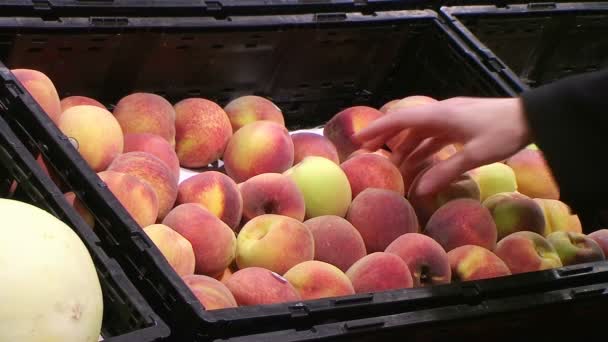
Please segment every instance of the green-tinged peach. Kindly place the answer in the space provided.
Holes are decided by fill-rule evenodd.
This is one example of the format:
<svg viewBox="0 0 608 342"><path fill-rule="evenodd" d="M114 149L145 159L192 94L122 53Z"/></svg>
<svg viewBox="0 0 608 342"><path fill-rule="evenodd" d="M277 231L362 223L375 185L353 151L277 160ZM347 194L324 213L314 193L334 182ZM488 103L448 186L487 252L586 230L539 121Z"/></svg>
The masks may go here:
<svg viewBox="0 0 608 342"><path fill-rule="evenodd" d="M600 261L605 260L605 256L601 247L595 240L581 233L561 231L557 231L547 235L547 240L552 244L560 258L564 266L589 262Z"/></svg>
<svg viewBox="0 0 608 342"><path fill-rule="evenodd" d="M283 274L292 267L302 262L312 260L314 256L314 238L308 227L301 222L290 217L272 214L265 214L254 218L247 222L240 231L237 238L236 261L239 268L256 267L262 267L278 273Z"/></svg>
<svg viewBox="0 0 608 342"><path fill-rule="evenodd" d="M546 225L543 210L537 202L525 195L515 192L506 192L493 195L486 199L483 204L490 212L496 225L498 234L498 241L513 232L525 230L543 234Z"/></svg>
<svg viewBox="0 0 608 342"><path fill-rule="evenodd" d="M352 192L348 178L340 166L325 158L316 156L311 156L303 159L302 161L283 173L286 176L294 181L302 194L304 198L307 219L319 216L328 215L333 215L344 217L352 200Z"/></svg>
<svg viewBox="0 0 608 342"><path fill-rule="evenodd" d="M495 194L503 192L513 192L517 191L517 183L514 171L507 165L503 163L495 162L497 163L487 164L470 171L473 178L479 185L481 197L481 201L485 201L489 197Z"/></svg>

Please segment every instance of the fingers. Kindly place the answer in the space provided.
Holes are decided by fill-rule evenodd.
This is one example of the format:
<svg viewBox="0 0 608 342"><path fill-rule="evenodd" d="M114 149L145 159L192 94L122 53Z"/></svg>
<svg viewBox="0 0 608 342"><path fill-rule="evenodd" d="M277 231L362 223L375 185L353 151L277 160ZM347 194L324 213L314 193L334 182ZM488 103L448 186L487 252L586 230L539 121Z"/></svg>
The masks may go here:
<svg viewBox="0 0 608 342"><path fill-rule="evenodd" d="M422 142L427 136L419 131L415 130L411 130L401 142L392 151L391 160L394 164L398 166L402 164L404 159L408 157Z"/></svg>
<svg viewBox="0 0 608 342"><path fill-rule="evenodd" d="M432 137L425 140L407 157L405 161L409 163L416 164L421 162L436 153L442 149L446 146L450 144L450 140L444 136L435 136L437 137Z"/></svg>
<svg viewBox="0 0 608 342"><path fill-rule="evenodd" d="M428 127L437 125L442 120L437 120L436 113L441 107L435 104L431 104L403 109L399 109L390 111L385 115L375 120L366 127L353 136L355 139L362 143L369 141L381 135L388 136L392 136L405 129L419 127Z"/></svg>

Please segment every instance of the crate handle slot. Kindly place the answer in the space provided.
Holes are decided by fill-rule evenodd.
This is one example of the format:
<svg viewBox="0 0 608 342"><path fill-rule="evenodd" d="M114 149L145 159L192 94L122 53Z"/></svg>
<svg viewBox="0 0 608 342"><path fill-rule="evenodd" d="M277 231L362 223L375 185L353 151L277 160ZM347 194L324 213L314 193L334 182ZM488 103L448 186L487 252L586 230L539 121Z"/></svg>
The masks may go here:
<svg viewBox="0 0 608 342"><path fill-rule="evenodd" d="M593 266L587 266L583 267L577 268L562 269L558 269L556 274L560 277L565 277L583 274L589 273L593 272L594 268Z"/></svg>
<svg viewBox="0 0 608 342"><path fill-rule="evenodd" d="M320 14L315 14L314 19L318 22L326 22L343 21L347 20L347 15L344 13L322 13Z"/></svg>
<svg viewBox="0 0 608 342"><path fill-rule="evenodd" d="M600 296L608 294L608 288L601 288L597 289L573 289L572 294L573 298L593 297Z"/></svg>
<svg viewBox="0 0 608 342"><path fill-rule="evenodd" d="M359 294L361 295L348 296L350 297L336 299L334 302L337 305L345 305L352 304L367 303L372 302L374 297L373 294Z"/></svg>
<svg viewBox="0 0 608 342"><path fill-rule="evenodd" d="M357 321L353 322L346 322L344 325L344 329L349 331L358 330L368 329L379 328L383 327L385 325L385 321L378 320L375 321L371 319L366 319L366 320L358 322Z"/></svg>

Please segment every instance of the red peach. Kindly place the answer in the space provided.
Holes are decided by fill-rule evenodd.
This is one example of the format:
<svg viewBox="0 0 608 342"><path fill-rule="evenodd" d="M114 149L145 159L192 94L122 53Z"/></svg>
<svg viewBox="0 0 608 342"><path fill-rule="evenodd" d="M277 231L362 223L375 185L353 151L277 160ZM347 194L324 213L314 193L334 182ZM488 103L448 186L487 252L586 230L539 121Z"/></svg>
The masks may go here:
<svg viewBox="0 0 608 342"><path fill-rule="evenodd" d="M236 238L234 232L224 223L202 206L194 203L188 203L176 206L165 218L162 223L172 228L189 241L192 245L196 260L195 273L216 277L226 269L234 259L236 250Z"/></svg>
<svg viewBox="0 0 608 342"><path fill-rule="evenodd" d="M234 297L228 288L224 284L213 278L202 275L187 275L182 278L186 284L201 303L206 310L212 310L237 307L237 303Z"/></svg>
<svg viewBox="0 0 608 342"><path fill-rule="evenodd" d="M224 107L224 109L230 121L233 133L242 127L252 122L266 120L275 122L283 126L285 126L283 115L279 107L269 100L260 96L248 95L246 96L242 96L231 101Z"/></svg>
<svg viewBox="0 0 608 342"><path fill-rule="evenodd" d="M342 217L331 215L325 215L312 218L304 222L313 235L315 249L314 256L315 260L322 261L333 265L345 272L358 260L362 258L367 254L364 241L361 235L353 225Z"/></svg>
<svg viewBox="0 0 608 342"><path fill-rule="evenodd" d="M474 245L465 245L456 248L447 253L450 264L453 281L469 281L507 276L512 274L507 266L500 258L490 251L482 247Z"/></svg>
<svg viewBox="0 0 608 342"><path fill-rule="evenodd" d="M359 231L365 242L367 252L371 253L380 251L384 251L389 244L398 237L406 233L418 232L418 222L414 210L408 200L401 196L396 192L384 189L368 188L360 193L352 202L348 210L346 217L349 222Z"/></svg>
<svg viewBox="0 0 608 342"><path fill-rule="evenodd" d="M404 194L404 188L403 179L397 167L387 158L374 154L368 153L350 158L341 164L341 167L347 176L350 182L353 199L366 188L380 188L393 191L403 196Z"/></svg>
<svg viewBox="0 0 608 342"><path fill-rule="evenodd" d="M261 305L293 302L301 300L300 296L297 291L283 276L264 268L258 267L249 267L236 271L226 282L226 287L230 290L239 306Z"/></svg>
<svg viewBox="0 0 608 342"><path fill-rule="evenodd" d="M123 130L124 134L137 133L149 133L158 135L162 137L173 146L175 145L176 134L175 127L175 111L169 102L161 96L150 93L134 93L120 99L113 111L113 113Z"/></svg>
<svg viewBox="0 0 608 342"><path fill-rule="evenodd" d="M308 156L318 156L326 158L338 164L340 163L338 153L336 148L331 141L322 135L306 132L296 133L291 135L294 147L294 164L298 163Z"/></svg>
<svg viewBox="0 0 608 342"><path fill-rule="evenodd" d="M225 174L215 171L206 171L184 180L178 187L177 204L190 203L196 203L200 204L206 208L230 227L235 230L240 223L243 209L243 201L237 184Z"/></svg>
<svg viewBox="0 0 608 342"><path fill-rule="evenodd" d="M178 180L180 175L180 168L179 161L174 149L165 139L158 135L147 133L133 133L124 135L124 153L139 151L149 153L155 156L165 163Z"/></svg>
<svg viewBox="0 0 608 342"><path fill-rule="evenodd" d="M384 291L407 288L413 288L413 279L407 264L398 256L394 254L383 252L375 252L364 257L353 264L346 273L352 283L356 293L362 293Z"/></svg>
<svg viewBox="0 0 608 342"><path fill-rule="evenodd" d="M277 173L265 173L250 178L238 186L243 199L243 223L247 222L255 217L266 214L276 214L291 217L300 221L303 221L305 217L305 206L304 197L294 181L290 178L284 175Z"/></svg>
<svg viewBox="0 0 608 342"><path fill-rule="evenodd" d="M198 168L206 166L216 161L221 158L232 135L232 130L228 117L222 108L218 105L210 100L199 98L189 98L179 102L174 106L176 115L175 125L176 129L176 150L181 166L189 168Z"/></svg>
<svg viewBox="0 0 608 342"><path fill-rule="evenodd" d="M40 71L28 69L14 69L10 71L29 93L54 123L58 124L61 111L60 100L56 89L53 83L49 77Z"/></svg>
<svg viewBox="0 0 608 342"><path fill-rule="evenodd" d="M104 109L108 109L102 104L96 100L88 97L82 96L71 96L64 98L60 101L61 113L72 107L80 105L89 105L98 107Z"/></svg>
<svg viewBox="0 0 608 342"><path fill-rule="evenodd" d="M168 226L160 224L154 224L143 228L144 231L167 260L168 262L178 275L183 276L194 274L196 260L192 244L180 234Z"/></svg>
<svg viewBox="0 0 608 342"><path fill-rule="evenodd" d="M298 292L303 300L308 300L332 297L351 295L355 294L353 286L349 278L338 268L330 264L323 262L314 260L310 260L295 265L284 274L284 278L290 282Z"/></svg>

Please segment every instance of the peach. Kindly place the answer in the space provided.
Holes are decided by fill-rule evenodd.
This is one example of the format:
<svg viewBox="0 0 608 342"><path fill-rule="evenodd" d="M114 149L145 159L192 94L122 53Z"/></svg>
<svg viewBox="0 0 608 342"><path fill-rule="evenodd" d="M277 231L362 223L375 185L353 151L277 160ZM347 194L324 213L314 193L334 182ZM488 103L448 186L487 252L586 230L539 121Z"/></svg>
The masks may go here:
<svg viewBox="0 0 608 342"><path fill-rule="evenodd" d="M109 111L93 106L89 106L83 105L70 108L61 114L58 123L58 128L67 136L89 166L96 172L104 171L117 156L123 152L124 142L124 137L120 126L116 120Z"/></svg>
<svg viewBox="0 0 608 342"><path fill-rule="evenodd" d="M56 89L50 78L40 71L28 69L15 69L10 70L17 80L18 80L54 123L58 124L61 113L61 109L60 100Z"/></svg>
<svg viewBox="0 0 608 342"><path fill-rule="evenodd" d="M379 108L379 111L385 114L395 106L401 99L394 99L387 102Z"/></svg>
<svg viewBox="0 0 608 342"><path fill-rule="evenodd" d="M542 235L529 231L520 231L511 234L499 241L494 252L498 257L502 259L509 268L512 274L531 272L561 267L562 263L557 252L551 244Z"/></svg>
<svg viewBox="0 0 608 342"><path fill-rule="evenodd" d="M237 184L225 174L215 171L207 171L198 174L187 179L180 183L178 187L177 204L190 203L199 203L233 229L236 229L240 223L243 210L243 200Z"/></svg>
<svg viewBox="0 0 608 342"><path fill-rule="evenodd" d="M515 174L518 186L518 191L532 198L541 198L558 200L560 196L560 191L551 171L541 151L537 149L525 148L509 158L506 162L513 170Z"/></svg>
<svg viewBox="0 0 608 342"><path fill-rule="evenodd" d="M203 275L188 275L181 278L201 303L206 310L212 310L237 307L237 303L234 297L228 288L221 282L213 278Z"/></svg>
<svg viewBox="0 0 608 342"><path fill-rule="evenodd" d="M107 170L130 174L138 178L152 187L156 193L158 201L158 219L162 220L173 207L176 201L178 188L177 181L168 167L159 159L150 153L144 152L129 152L118 156L113 162Z"/></svg>
<svg viewBox="0 0 608 342"><path fill-rule="evenodd" d="M168 262L178 275L183 276L194 274L195 266L195 255L192 245L187 239L171 228L162 224L154 224L143 228L144 231L167 260Z"/></svg>
<svg viewBox="0 0 608 342"><path fill-rule="evenodd" d="M76 196L74 192L69 192L64 194L64 196L67 201L76 211L92 229L95 225L95 219L91 213L82 203Z"/></svg>
<svg viewBox="0 0 608 342"><path fill-rule="evenodd" d="M141 228L154 224L158 216L159 202L155 191L151 186L135 176L129 174L112 171L104 171L97 174L100 178Z"/></svg>
<svg viewBox="0 0 608 342"><path fill-rule="evenodd" d="M217 277L218 278L216 279L225 284L230 277L231 277L233 273L229 266L221 275Z"/></svg>
<svg viewBox="0 0 608 342"><path fill-rule="evenodd" d="M265 120L275 122L280 125L285 126L284 118L281 110L271 101L263 97L251 95L242 96L231 101L224 107L224 109L229 119L233 132L235 132L244 126L252 122Z"/></svg>
<svg viewBox="0 0 608 342"><path fill-rule="evenodd" d="M342 169L347 176L350 184L353 198L367 188L379 188L393 191L403 196L404 194L404 188L403 179L398 169L389 159L375 154L368 153L352 157L345 161L340 165Z"/></svg>
<svg viewBox="0 0 608 342"><path fill-rule="evenodd" d="M331 264L315 260L310 260L295 265L284 274L284 278L290 282L298 292L302 300L308 300L332 297L351 295L355 294L353 286L349 278L339 269Z"/></svg>
<svg viewBox="0 0 608 342"><path fill-rule="evenodd" d="M356 293L364 293L384 291L407 288L413 288L413 279L407 264L398 256L394 254L383 252L375 252L364 257L357 261L347 270L346 274L350 280Z"/></svg>
<svg viewBox="0 0 608 342"><path fill-rule="evenodd" d="M490 251L482 247L474 245L465 245L456 248L447 253L450 264L453 281L469 281L507 276L511 274L510 270L504 262L500 258Z"/></svg>
<svg viewBox="0 0 608 342"><path fill-rule="evenodd" d="M325 215L309 219L303 223L310 229L314 239L314 247L315 245L314 259L334 265L344 272L358 260L362 258L367 254L364 241L361 235L353 225L342 217L331 215Z"/></svg>
<svg viewBox="0 0 608 342"><path fill-rule="evenodd" d="M367 252L370 253L384 251L390 243L400 236L407 233L417 232L419 228L417 219L414 210L408 200L401 196L396 192L384 189L368 188L360 193L352 202L347 213L346 218L360 233L365 243Z"/></svg>
<svg viewBox="0 0 608 342"><path fill-rule="evenodd" d="M608 257L608 229L601 229L593 232L587 235L587 236L595 241L601 248L605 256Z"/></svg>
<svg viewBox="0 0 608 342"><path fill-rule="evenodd" d="M470 199L456 199L448 202L437 210L430 218L425 228L425 234L436 240L447 252L455 248L465 245L477 245L493 251L497 241L497 229L489 210L478 201Z"/></svg>
<svg viewBox="0 0 608 342"><path fill-rule="evenodd" d="M262 267L281 274L298 264L305 261L314 260L314 239L312 234L305 224L290 217L272 214L265 214L254 218L245 224L239 233L237 239L236 261L239 268L256 267Z"/></svg>
<svg viewBox="0 0 608 342"><path fill-rule="evenodd" d="M259 267L249 267L237 271L224 283L233 295L238 305L243 306L273 304L299 301L301 299L296 289L282 276L269 270Z"/></svg>
<svg viewBox="0 0 608 342"><path fill-rule="evenodd" d="M414 95L402 99L393 105L388 109L387 114L392 110L404 109L427 104L436 102L438 101L428 96ZM400 133L387 141L387 146L393 151L401 145L408 134L409 130L405 130Z"/></svg>
<svg viewBox="0 0 608 342"><path fill-rule="evenodd" d="M304 197L294 181L288 177L284 175L276 173L265 173L253 177L238 185L243 202L243 212L242 223L246 223L255 217L266 214L273 214L291 217L302 222L305 217L305 206Z"/></svg>
<svg viewBox="0 0 608 342"><path fill-rule="evenodd" d="M480 190L477 184L468 173L462 175L439 192L431 195L419 195L416 191L418 185L424 173L423 170L412 182L407 197L414 208L421 225L425 225L434 212L449 201L459 198L468 198L479 201L480 199Z"/></svg>
<svg viewBox="0 0 608 342"><path fill-rule="evenodd" d="M577 215L575 215L571 212L571 208L566 204L558 200L534 198L534 200L540 205L544 213L546 226L543 235L546 237L553 232L558 231L564 231L582 233L582 227Z"/></svg>
<svg viewBox="0 0 608 342"><path fill-rule="evenodd" d="M274 122L268 121L257 121L243 127L234 133L227 146L224 155L224 162L226 173L238 183L243 182L252 177L264 173L281 173L292 167L294 158L294 146L290 136L286 128Z"/></svg>
<svg viewBox="0 0 608 342"><path fill-rule="evenodd" d="M198 98L189 98L179 102L174 106L176 117L175 123L176 133L176 150L181 166L188 168L198 168L206 166L216 161L221 158L232 135L232 130L228 117L222 108L215 103L206 99Z"/></svg>
<svg viewBox="0 0 608 342"><path fill-rule="evenodd" d="M71 96L64 98L60 101L61 113L72 107L82 105L86 105L95 106L104 109L108 109L102 104L96 100L88 97L82 96Z"/></svg>
<svg viewBox="0 0 608 342"><path fill-rule="evenodd" d="M308 132L294 133L291 136L294 146L294 164L298 163L308 156L318 156L327 158L337 164L340 164L339 156L336 148L330 140L322 135Z"/></svg>
<svg viewBox="0 0 608 342"><path fill-rule="evenodd" d="M326 215L333 215L344 217L352 200L352 191L347 177L343 170L335 163L325 158L316 156L310 156L303 159L302 161L283 173L295 182L304 198L306 214L305 218L309 219L314 217Z"/></svg>
<svg viewBox="0 0 608 342"><path fill-rule="evenodd" d="M517 185L515 173L509 166L503 163L495 162L497 163L487 164L470 171L470 173L478 184L480 189L481 199L482 202L492 195L503 192L513 192L517 191Z"/></svg>
<svg viewBox="0 0 608 342"><path fill-rule="evenodd" d="M224 223L201 205L193 203L187 203L176 206L165 218L162 223L163 224L170 227L185 238L191 243L195 256L195 273L216 277L222 273L231 263L235 257L236 247L236 238L234 232Z"/></svg>
<svg viewBox="0 0 608 342"><path fill-rule="evenodd" d="M386 248L385 252L394 254L400 257L407 265L411 273L414 287L422 287L450 283L451 279L451 271L447 253L441 245L431 238L425 235L418 233L409 233L401 236L396 239Z"/></svg>
<svg viewBox="0 0 608 342"><path fill-rule="evenodd" d="M161 96L150 93L134 93L120 99L113 111L113 113L122 128L124 134L137 133L149 133L159 135L173 146L175 146L176 133L175 124L175 119L176 115L175 111L169 102Z"/></svg>
<svg viewBox="0 0 608 342"><path fill-rule="evenodd" d="M447 145L439 151L420 161L413 162L407 159L403 160L399 165L399 169L404 181L404 188L406 195L410 191L414 182L419 175L426 170L440 161L447 159L456 152L454 145Z"/></svg>
<svg viewBox="0 0 608 342"><path fill-rule="evenodd" d="M516 192L506 192L493 195L485 200L483 204L490 212L496 225L498 234L497 239L499 240L512 233L518 231L526 230L538 233L543 234L545 230L545 219L543 211L539 204L535 201L527 196Z"/></svg>
<svg viewBox="0 0 608 342"><path fill-rule="evenodd" d="M385 149L380 148L374 151L364 148L362 148L355 151L349 155L346 159L347 160L348 160L356 156L363 154L371 153L382 156L390 160L391 156L391 152Z"/></svg>
<svg viewBox="0 0 608 342"><path fill-rule="evenodd" d="M383 113L373 108L365 106L353 106L345 109L335 115L328 121L324 127L323 134L333 143L337 150L341 161L343 161L353 152L361 147L361 143L352 136L369 125L374 120L382 116Z"/></svg>
<svg viewBox="0 0 608 342"><path fill-rule="evenodd" d="M547 236L547 240L552 244L560 258L564 266L597 261L605 260L605 256L601 247L595 240L581 233L561 231L555 231Z"/></svg>
<svg viewBox="0 0 608 342"><path fill-rule="evenodd" d="M165 139L158 135L147 133L133 133L124 135L124 147L123 151L124 153L137 151L150 153L158 158L165 163L175 176L176 179L179 179L180 173L180 167L177 155L174 149Z"/></svg>

